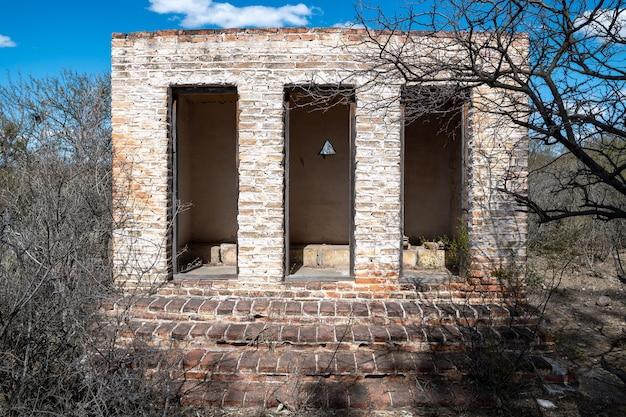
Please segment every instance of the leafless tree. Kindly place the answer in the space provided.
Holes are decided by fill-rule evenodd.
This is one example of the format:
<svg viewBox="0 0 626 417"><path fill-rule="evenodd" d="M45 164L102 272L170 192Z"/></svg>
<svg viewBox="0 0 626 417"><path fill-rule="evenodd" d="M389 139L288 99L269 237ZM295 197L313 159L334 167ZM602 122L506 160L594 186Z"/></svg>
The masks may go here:
<svg viewBox="0 0 626 417"><path fill-rule="evenodd" d="M499 115L528 130L530 138L548 157L539 169L550 171L556 180L547 182L551 198L543 199L512 186L516 181L507 182L500 188L536 214L541 223L572 217L589 216L605 220L626 219L626 149L625 145L626 133L626 0L571 0L443 0L410 2L398 14L386 15L379 9L359 4L357 8L357 23L368 29L370 45L376 52L366 57L370 74L374 74L374 81L394 77L406 84L410 93L403 98L416 115L435 113L453 98L468 94L480 94L480 87L496 88L517 98L510 105L498 107ZM403 36L401 42L390 41L388 34L399 34L418 31L420 36ZM436 48L426 49L430 39L436 39ZM432 95L433 85L447 86Z"/></svg>
<svg viewBox="0 0 626 417"><path fill-rule="evenodd" d="M440 117L446 104L459 97L466 101L491 102L492 116L527 129L531 145L528 187L517 188L520 183L514 173L499 183L498 189L514 198L524 208L534 214L530 229L536 245L562 258L571 255L582 257L591 268L595 259L613 253L619 280L626 283L626 274L619 256L624 246L624 225L626 211L626 0L430 0L407 3L404 9L393 15L387 15L378 8L357 4L357 23L366 28L369 35L367 45L374 53L364 55L364 64L374 83L394 78L407 87L398 98L405 103L411 117ZM491 98L492 91L501 91L510 98L503 107ZM625 372L603 360L603 368L624 380Z"/></svg>
<svg viewBox="0 0 626 417"><path fill-rule="evenodd" d="M100 303L115 293L110 256L110 240L114 226L112 220L110 114L110 85L108 76L83 75L68 71L57 77L14 79L0 90L0 416L50 415L99 416L176 414L172 409L164 410L171 388L167 381L145 378L151 371L148 364L158 360L146 346L116 344L116 325L125 325L100 315Z"/></svg>

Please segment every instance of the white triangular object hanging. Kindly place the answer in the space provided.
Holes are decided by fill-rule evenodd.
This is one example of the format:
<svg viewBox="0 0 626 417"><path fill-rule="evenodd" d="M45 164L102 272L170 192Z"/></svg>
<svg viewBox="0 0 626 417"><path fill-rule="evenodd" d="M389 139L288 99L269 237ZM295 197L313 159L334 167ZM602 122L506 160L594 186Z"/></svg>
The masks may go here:
<svg viewBox="0 0 626 417"><path fill-rule="evenodd" d="M330 140L326 140L319 154L323 156L325 156L332 155L336 153L332 145L329 141Z"/></svg>

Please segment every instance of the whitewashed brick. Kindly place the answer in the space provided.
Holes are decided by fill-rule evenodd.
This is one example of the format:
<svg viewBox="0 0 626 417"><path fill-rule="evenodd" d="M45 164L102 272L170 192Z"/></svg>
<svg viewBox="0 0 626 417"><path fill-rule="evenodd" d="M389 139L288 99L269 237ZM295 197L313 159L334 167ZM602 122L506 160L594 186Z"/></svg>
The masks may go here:
<svg viewBox="0 0 626 417"><path fill-rule="evenodd" d="M114 218L123 221L115 232L113 247L119 279L154 282L166 278L171 255L167 249L172 167L169 142L168 93L170 87L194 85L235 85L239 95L239 171L238 256L239 280L244 283L280 283L284 276L284 171L283 96L284 86L313 83L353 85L357 94L354 188L354 259L356 278L381 277L390 282L398 282L401 261L402 219L402 175L401 110L397 100L401 85L395 80L365 88L369 80L362 61L365 31L333 29L273 29L243 30L172 31L114 35L112 41L112 120L115 176L114 190L119 199ZM495 118L489 109L503 94L484 89L473 97L468 138L464 197L471 250L476 260L469 265L469 274L478 275L507 261L512 256L525 260L526 216L515 211L515 202L496 192L504 173L513 169L518 173L521 190L525 187L527 156L526 132ZM441 44L431 38L415 45L423 48L423 54L452 55L459 52L442 37Z"/></svg>

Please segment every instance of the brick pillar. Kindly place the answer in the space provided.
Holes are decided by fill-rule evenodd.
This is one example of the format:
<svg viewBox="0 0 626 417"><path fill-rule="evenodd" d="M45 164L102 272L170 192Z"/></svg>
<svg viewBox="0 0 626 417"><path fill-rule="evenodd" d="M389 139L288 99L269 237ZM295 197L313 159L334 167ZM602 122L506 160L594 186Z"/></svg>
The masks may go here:
<svg viewBox="0 0 626 417"><path fill-rule="evenodd" d="M398 104L392 102L394 97L398 97L399 91L394 85L368 90L357 96L356 138L355 143L356 152L354 229L355 239L355 283L374 284L391 284L399 282L400 265L402 256L401 244L402 238L401 223L401 116ZM389 100L390 104L379 106L383 100Z"/></svg>
<svg viewBox="0 0 626 417"><path fill-rule="evenodd" d="M246 283L273 282L280 282L284 275L284 149L283 114L283 84L274 84L265 89L259 89L257 84L242 84L238 86L240 115L239 126L239 153L238 252L239 281ZM263 77L265 84L269 83L267 78Z"/></svg>

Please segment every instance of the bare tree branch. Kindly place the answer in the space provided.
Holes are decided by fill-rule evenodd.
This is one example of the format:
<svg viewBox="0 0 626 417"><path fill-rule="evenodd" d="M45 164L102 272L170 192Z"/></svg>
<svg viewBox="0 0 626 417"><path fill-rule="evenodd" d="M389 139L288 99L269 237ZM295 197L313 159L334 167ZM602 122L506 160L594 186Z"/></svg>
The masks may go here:
<svg viewBox="0 0 626 417"><path fill-rule="evenodd" d="M555 0L544 1L498 0L487 2L476 0L445 0L432 3L421 2L407 4L403 15L385 16L380 10L361 6L358 10L358 23L366 27L369 33L369 44L377 50L376 56L363 57L373 60L368 70L382 77L398 78L417 90L445 84L448 96L468 91L479 94L479 87L486 86L506 92L518 98L507 106L495 106L497 114L527 129L531 139L541 144L549 158L547 163L558 163L560 155L569 155L575 159L578 169L566 171L573 176L571 181L553 182L554 193L573 192L579 197L566 204L545 204L506 186L500 188L502 192L509 193L544 222L570 217L592 216L606 220L626 218L626 182L623 172L626 167L626 72L624 62L626 55L626 2L622 0L604 0L593 2L578 0L567 2ZM436 101L420 105L419 113L426 114L437 111ZM403 42L391 42L388 33L398 33L405 31L414 31L398 38ZM428 48L429 39L438 40L437 47Z"/></svg>

